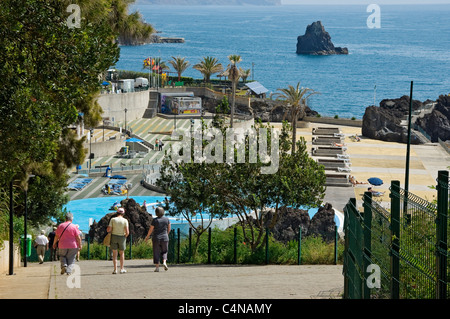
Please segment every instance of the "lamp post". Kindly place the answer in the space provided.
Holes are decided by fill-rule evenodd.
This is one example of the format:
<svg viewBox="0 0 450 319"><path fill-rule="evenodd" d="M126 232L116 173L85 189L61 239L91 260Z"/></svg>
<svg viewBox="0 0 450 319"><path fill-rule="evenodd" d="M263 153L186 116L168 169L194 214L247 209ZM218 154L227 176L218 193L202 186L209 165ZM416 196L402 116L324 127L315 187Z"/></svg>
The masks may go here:
<svg viewBox="0 0 450 319"><path fill-rule="evenodd" d="M89 133L90 135L89 134L90 147L89 154L90 152L89 157L89 172L92 167L91 167L92 151L91 149L92 141L94 130L95 129L91 128Z"/></svg>
<svg viewBox="0 0 450 319"><path fill-rule="evenodd" d="M27 235L27 224L28 204L28 194L27 196L28 190L28 180L26 185L25 186L24 191L25 199L24 197L25 202L24 217L24 267L27 267L27 253L28 249L27 244L28 246ZM29 178L35 177L35 175L28 175Z"/></svg>
<svg viewBox="0 0 450 319"><path fill-rule="evenodd" d="M128 112L127 108L124 109L125 115L125 134L127 134L127 110Z"/></svg>
<svg viewBox="0 0 450 319"><path fill-rule="evenodd" d="M14 229L13 224L13 182L11 179L10 184L10 211L9 232L9 275L14 275L14 250L13 252L14 247L13 242L14 238L13 233Z"/></svg>
<svg viewBox="0 0 450 319"><path fill-rule="evenodd" d="M410 90L410 101L408 119L408 124L407 145L406 159L405 172L405 184L404 189L405 193L404 206L404 213L407 214L407 201L409 189L409 177L410 155L411 133L412 111L412 106L413 102L412 98L413 90L413 81L411 81Z"/></svg>

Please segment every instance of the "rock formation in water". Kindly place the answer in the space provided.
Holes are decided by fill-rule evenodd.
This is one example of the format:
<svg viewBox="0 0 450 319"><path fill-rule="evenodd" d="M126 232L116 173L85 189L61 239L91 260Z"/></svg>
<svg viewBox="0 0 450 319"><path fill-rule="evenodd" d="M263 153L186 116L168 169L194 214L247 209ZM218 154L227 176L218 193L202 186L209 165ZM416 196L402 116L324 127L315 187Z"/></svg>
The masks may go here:
<svg viewBox="0 0 450 319"><path fill-rule="evenodd" d="M344 54L348 54L348 48L335 47L331 40L329 33L325 31L324 27L321 22L322 21L317 21L308 26L304 35L297 38L297 47L296 54L315 55L325 55Z"/></svg>

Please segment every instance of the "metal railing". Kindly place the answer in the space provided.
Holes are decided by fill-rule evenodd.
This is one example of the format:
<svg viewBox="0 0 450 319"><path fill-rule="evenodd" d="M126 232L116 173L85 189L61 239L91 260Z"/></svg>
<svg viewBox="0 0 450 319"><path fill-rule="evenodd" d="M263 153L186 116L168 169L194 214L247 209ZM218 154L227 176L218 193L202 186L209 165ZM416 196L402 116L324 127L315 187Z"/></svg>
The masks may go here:
<svg viewBox="0 0 450 319"><path fill-rule="evenodd" d="M400 181L392 181L390 190L391 206L390 212L371 199L373 194L366 192L363 197L364 212L359 212L354 198L349 201L344 210L346 220L344 225L345 237L344 268L345 287L344 298L355 299L383 298L398 299L446 299L450 297L450 265L448 255L450 226L448 221L449 207L449 178L448 171L439 171L437 183L437 204L431 203L415 195L400 188ZM378 269L375 274L369 271L374 268ZM373 285L374 275L377 285Z"/></svg>

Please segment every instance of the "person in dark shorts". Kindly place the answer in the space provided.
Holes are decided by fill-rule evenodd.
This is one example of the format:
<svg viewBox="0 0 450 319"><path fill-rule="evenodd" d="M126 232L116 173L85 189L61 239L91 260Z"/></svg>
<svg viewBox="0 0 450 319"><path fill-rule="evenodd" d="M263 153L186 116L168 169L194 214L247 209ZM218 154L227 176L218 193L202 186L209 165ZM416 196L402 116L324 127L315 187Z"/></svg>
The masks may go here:
<svg viewBox="0 0 450 319"><path fill-rule="evenodd" d="M162 255L163 266L166 271L168 270L167 262L167 257L169 240L170 226L171 228L170 222L168 218L164 216L164 210L162 207L158 207L154 210L157 217L153 219L148 233L145 238L146 242L152 234L153 252L153 259L155 266L155 272L159 272L160 260Z"/></svg>

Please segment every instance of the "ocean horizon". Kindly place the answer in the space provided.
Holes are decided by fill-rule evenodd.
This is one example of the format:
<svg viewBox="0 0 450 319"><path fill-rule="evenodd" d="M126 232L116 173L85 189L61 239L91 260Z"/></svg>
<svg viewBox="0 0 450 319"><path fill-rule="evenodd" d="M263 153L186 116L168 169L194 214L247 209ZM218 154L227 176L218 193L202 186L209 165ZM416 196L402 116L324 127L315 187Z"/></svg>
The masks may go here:
<svg viewBox="0 0 450 319"><path fill-rule="evenodd" d="M182 75L202 79L202 74L191 67L206 56L216 57L226 67L229 63L227 56L231 54L239 54L243 61L237 66L253 70L249 78L259 82L269 90L268 96L282 88L301 82L301 86L310 88L320 93L310 98L309 106L323 116L338 116L344 118L362 118L366 108L385 99L394 99L409 94L410 82L414 81L413 99L424 101L428 99L435 100L441 95L450 93L450 22L448 18L450 5L380 5L380 28L369 28L367 21L372 12L367 12L367 5L292 5L270 6L190 6L134 5L130 9L139 11L147 22L151 24L159 31L158 35L166 37L183 37L186 43L155 43L136 46L121 46L120 58L114 68L122 70L143 71L143 60L149 57L159 57L164 61L169 61L173 55L183 57L192 65ZM296 54L297 37L304 34L308 25L320 19L335 46L348 48L349 55L307 56Z"/></svg>

